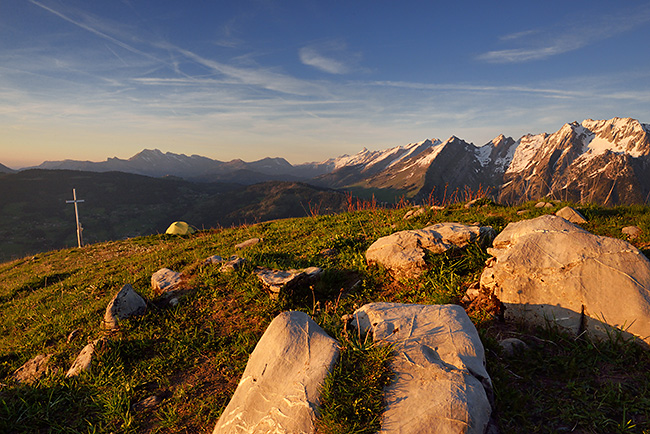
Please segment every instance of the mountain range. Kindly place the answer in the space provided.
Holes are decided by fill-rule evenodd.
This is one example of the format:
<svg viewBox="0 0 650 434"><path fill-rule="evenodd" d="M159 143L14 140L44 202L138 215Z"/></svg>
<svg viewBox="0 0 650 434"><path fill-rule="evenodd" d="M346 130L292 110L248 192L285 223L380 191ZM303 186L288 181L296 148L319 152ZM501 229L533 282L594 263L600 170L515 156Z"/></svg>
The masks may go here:
<svg viewBox="0 0 650 434"><path fill-rule="evenodd" d="M154 177L173 176L196 182L225 182L249 184L272 180L303 181L321 187L346 190L362 196L372 194L385 201L394 201L404 197L415 202L429 200L443 201L451 193L465 190L488 191L500 202L516 203L548 196L553 198L578 202L594 202L609 205L647 202L650 194L650 126L631 118L614 118L609 120L589 120L568 123L554 133L528 134L516 140L502 135L479 147L453 136L446 140L432 139L379 151L363 150L353 155L345 155L323 161L294 165L282 158L267 158L252 162L237 160L224 162L196 155L186 156L158 150L144 150L128 159L110 158L103 162L65 160L44 162L36 168L78 170L98 172L118 171Z"/></svg>

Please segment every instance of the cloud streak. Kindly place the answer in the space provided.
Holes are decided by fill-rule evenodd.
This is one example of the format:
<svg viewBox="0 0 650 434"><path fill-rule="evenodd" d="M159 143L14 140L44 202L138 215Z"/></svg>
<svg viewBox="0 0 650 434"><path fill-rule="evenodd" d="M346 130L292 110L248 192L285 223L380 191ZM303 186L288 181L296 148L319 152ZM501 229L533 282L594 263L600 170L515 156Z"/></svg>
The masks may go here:
<svg viewBox="0 0 650 434"><path fill-rule="evenodd" d="M650 7L645 6L638 9L628 9L617 13L595 16L584 16L577 18L574 14L570 21L542 29L532 29L503 36L499 38L502 42L521 43L521 47L489 51L476 56L476 60L492 63L520 63L546 59L558 55L577 50L597 42L605 40L650 22Z"/></svg>

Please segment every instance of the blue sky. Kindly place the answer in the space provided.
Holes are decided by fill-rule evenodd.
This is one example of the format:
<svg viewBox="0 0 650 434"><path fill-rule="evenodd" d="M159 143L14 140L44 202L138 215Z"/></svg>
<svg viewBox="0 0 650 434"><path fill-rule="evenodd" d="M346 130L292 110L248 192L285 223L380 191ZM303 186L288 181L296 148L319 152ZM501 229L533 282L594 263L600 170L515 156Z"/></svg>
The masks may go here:
<svg viewBox="0 0 650 434"><path fill-rule="evenodd" d="M283 156L293 163L321 160L366 148L381 149L431 138L447 139L452 134L481 146L501 133L517 138L526 133L554 132L566 122L629 116L650 124L650 3L644 0L602 1L371 1L295 1L251 0L228 1L104 0L4 0L0 6L0 163L16 168L64 158L99 161L112 157L128 158L146 147L225 160L239 158L250 161L269 156Z"/></svg>

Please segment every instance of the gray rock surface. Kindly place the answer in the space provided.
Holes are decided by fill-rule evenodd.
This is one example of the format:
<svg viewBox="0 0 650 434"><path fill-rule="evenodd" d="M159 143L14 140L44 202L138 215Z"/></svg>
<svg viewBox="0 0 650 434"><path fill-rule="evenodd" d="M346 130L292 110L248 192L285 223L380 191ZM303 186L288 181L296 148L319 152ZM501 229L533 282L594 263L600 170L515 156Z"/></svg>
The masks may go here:
<svg viewBox="0 0 650 434"><path fill-rule="evenodd" d="M499 344L502 349L504 354L508 356L512 356L520 352L524 352L528 349L528 345L523 341L517 338L506 338L499 341Z"/></svg>
<svg viewBox="0 0 650 434"><path fill-rule="evenodd" d="M462 248L473 242L481 242L491 240L495 235L494 230L490 227L469 226L457 223L440 223L418 230L410 230L397 232L385 237L380 238L369 247L366 253L366 259L369 264L377 263L382 265L398 276L417 277L422 271L425 266L424 256L426 251L433 253L442 253L453 248Z"/></svg>
<svg viewBox="0 0 650 434"><path fill-rule="evenodd" d="M635 239L639 237L643 233L642 229L636 226L628 226L621 229L622 233L628 236L629 239Z"/></svg>
<svg viewBox="0 0 650 434"><path fill-rule="evenodd" d="M135 291L130 284L125 284L121 289L109 303L106 309L103 322L103 326L107 329L111 330L116 328L119 321L134 316L144 314L147 305L144 299L138 294Z"/></svg>
<svg viewBox="0 0 650 434"><path fill-rule="evenodd" d="M41 378L47 371L49 362L53 354L40 354L26 362L11 375L14 380L22 383L31 384Z"/></svg>
<svg viewBox="0 0 650 434"><path fill-rule="evenodd" d="M585 330L594 337L605 338L612 327L650 343L650 261L638 250L627 242L612 238L594 235L559 217L548 215L509 224L493 242L493 248L487 250L495 258L490 260L481 277L481 286L495 295L505 306L505 319L519 319L532 324L545 325L552 323L578 334Z"/></svg>
<svg viewBox="0 0 650 434"><path fill-rule="evenodd" d="M332 338L306 314L301 312L284 312L272 321L252 353L235 393L215 426L213 433L311 433L315 432L314 423L319 403L319 389L324 379L339 357L338 343Z"/></svg>
<svg viewBox="0 0 650 434"><path fill-rule="evenodd" d="M182 275L179 273L166 268L162 268L154 273L151 278L151 284L154 293L158 295L181 288L183 281Z"/></svg>
<svg viewBox="0 0 650 434"><path fill-rule="evenodd" d="M305 280L310 280L319 277L323 270L317 267L311 267L301 270L280 270L258 267L253 272L260 280L264 286L266 288L273 294L279 294L283 289L299 283Z"/></svg>
<svg viewBox="0 0 650 434"><path fill-rule="evenodd" d="M587 221L585 217L578 211L571 207L567 206L556 212L556 216L562 217L572 223L579 224L586 223Z"/></svg>
<svg viewBox="0 0 650 434"><path fill-rule="evenodd" d="M90 343L85 346L75 360L70 368L66 373L66 377L72 377L77 376L83 372L90 370L95 355L95 351L103 342L100 338Z"/></svg>
<svg viewBox="0 0 650 434"><path fill-rule="evenodd" d="M220 272L225 273L232 272L241 269L246 262L246 259L236 256L232 256L228 259L223 261L221 266L219 270Z"/></svg>
<svg viewBox="0 0 650 434"><path fill-rule="evenodd" d="M492 409L488 396L492 394L491 381L485 367L484 350L476 329L462 307L454 305L408 305L392 303L372 303L363 306L355 312L352 324L358 324L362 331L372 330L374 341L393 345L394 355L390 365L396 377L385 390L386 408L383 416L381 433L428 433L447 434L470 433L483 434L489 425Z"/></svg>
<svg viewBox="0 0 650 434"><path fill-rule="evenodd" d="M260 238L252 238L235 245L235 249L242 249L250 247L255 245L261 242L263 240Z"/></svg>

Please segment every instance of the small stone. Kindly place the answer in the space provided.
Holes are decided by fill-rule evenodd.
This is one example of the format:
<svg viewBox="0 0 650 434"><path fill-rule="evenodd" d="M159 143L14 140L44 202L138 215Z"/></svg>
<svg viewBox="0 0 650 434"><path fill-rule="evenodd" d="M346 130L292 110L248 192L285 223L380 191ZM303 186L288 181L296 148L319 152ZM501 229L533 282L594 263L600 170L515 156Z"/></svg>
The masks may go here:
<svg viewBox="0 0 650 434"><path fill-rule="evenodd" d="M225 259L218 255L214 255L209 257L204 260L204 264L216 264L224 262Z"/></svg>
<svg viewBox="0 0 650 434"><path fill-rule="evenodd" d="M179 299L175 297L169 300L169 305L173 307L179 304Z"/></svg>
<svg viewBox="0 0 650 434"><path fill-rule="evenodd" d="M72 377L77 376L83 372L90 370L95 354L95 350L103 343L103 339L97 339L85 346L75 360L70 368L66 374L66 377Z"/></svg>
<svg viewBox="0 0 650 434"><path fill-rule="evenodd" d="M12 376L16 381L23 383L31 384L41 378L47 371L49 362L53 354L40 354L29 360L13 373Z"/></svg>
<svg viewBox="0 0 650 434"><path fill-rule="evenodd" d="M632 240L637 238L643 233L642 229L636 226L628 226L621 229L622 233L628 236L629 239Z"/></svg>
<svg viewBox="0 0 650 434"><path fill-rule="evenodd" d="M504 354L510 357L516 354L524 351L528 349L528 345L520 339L514 338L507 338L499 341L500 348L501 347Z"/></svg>
<svg viewBox="0 0 650 434"><path fill-rule="evenodd" d="M77 338L80 333L80 329L75 329L68 335L67 339L67 343L73 342L72 341L76 338Z"/></svg>
<svg viewBox="0 0 650 434"><path fill-rule="evenodd" d="M419 216L424 214L427 211L421 206L416 206L414 209L410 210L405 214L403 218L404 220L408 220Z"/></svg>
<svg viewBox="0 0 650 434"><path fill-rule="evenodd" d="M181 274L166 268L162 268L154 273L151 278L151 283L154 294L159 295L171 291L178 289L182 284L183 280Z"/></svg>
<svg viewBox="0 0 650 434"><path fill-rule="evenodd" d="M434 205L429 208L433 211L435 211L444 210L445 208L444 206L440 206Z"/></svg>
<svg viewBox="0 0 650 434"><path fill-rule="evenodd" d="M337 256L338 252L336 249L332 248L325 248L327 249L323 249L318 253L322 256L329 257Z"/></svg>
<svg viewBox="0 0 650 434"><path fill-rule="evenodd" d="M521 210L517 211L517 215L523 215L529 213L529 210L528 210L524 209L526 210Z"/></svg>
<svg viewBox="0 0 650 434"><path fill-rule="evenodd" d="M223 263L219 270L220 272L225 273L232 272L240 269L246 263L246 259L236 256L231 256L228 260Z"/></svg>
<svg viewBox="0 0 650 434"><path fill-rule="evenodd" d="M261 242L263 240L260 238L252 238L247 240L236 245L235 244L235 249L242 249L250 247L255 245Z"/></svg>
<svg viewBox="0 0 650 434"><path fill-rule="evenodd" d="M545 205L549 205L545 202L541 201L542 202L538 202L535 206L535 208L543 208L547 206Z"/></svg>
<svg viewBox="0 0 650 434"><path fill-rule="evenodd" d="M585 217L579 212L573 208L566 206L555 213L556 215L565 219L572 223L579 224L586 223L587 221Z"/></svg>
<svg viewBox="0 0 650 434"><path fill-rule="evenodd" d="M469 288L468 288L465 295L464 296L461 300L463 302L468 303L480 296L480 290L478 287L474 286Z"/></svg>
<svg viewBox="0 0 650 434"><path fill-rule="evenodd" d="M133 412L141 412L154 409L157 406L163 401L163 397L157 395L153 395L135 404L133 404L132 409Z"/></svg>

